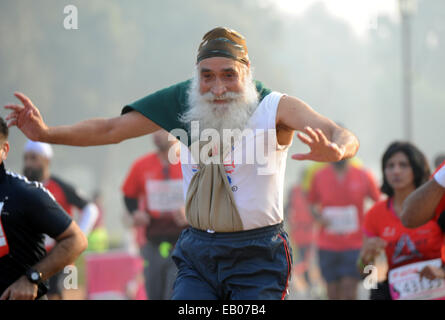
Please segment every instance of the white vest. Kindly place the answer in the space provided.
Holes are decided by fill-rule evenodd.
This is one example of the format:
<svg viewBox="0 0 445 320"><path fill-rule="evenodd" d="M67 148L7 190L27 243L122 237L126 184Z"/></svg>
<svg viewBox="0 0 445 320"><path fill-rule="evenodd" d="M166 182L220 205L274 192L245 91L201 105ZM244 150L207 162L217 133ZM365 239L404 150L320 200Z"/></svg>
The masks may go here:
<svg viewBox="0 0 445 320"><path fill-rule="evenodd" d="M251 130L249 135L243 136L242 141L236 144L224 161L226 172L243 225L245 231L277 224L283 221L283 200L284 178L286 164L287 152L290 145L284 146L278 145L276 141L276 116L279 102L283 94L276 92L272 92L263 99L248 122L247 128ZM191 163L191 154L188 148L181 144L181 160L184 188L184 199L186 196L192 177L198 169L198 165ZM267 147L260 147L269 140L274 142L266 157L257 156L257 153L264 154L256 150L263 150Z"/></svg>

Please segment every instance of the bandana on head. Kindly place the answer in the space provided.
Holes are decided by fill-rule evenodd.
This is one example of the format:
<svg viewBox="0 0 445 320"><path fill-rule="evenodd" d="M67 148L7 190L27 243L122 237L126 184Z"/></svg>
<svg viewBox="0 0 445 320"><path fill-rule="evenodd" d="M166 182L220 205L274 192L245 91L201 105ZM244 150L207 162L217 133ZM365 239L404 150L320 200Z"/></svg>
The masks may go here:
<svg viewBox="0 0 445 320"><path fill-rule="evenodd" d="M227 57L238 61L247 65L249 64L248 52L245 39L242 35L235 31L224 27L217 27L206 33L203 38L198 50L197 63L204 59L214 57Z"/></svg>

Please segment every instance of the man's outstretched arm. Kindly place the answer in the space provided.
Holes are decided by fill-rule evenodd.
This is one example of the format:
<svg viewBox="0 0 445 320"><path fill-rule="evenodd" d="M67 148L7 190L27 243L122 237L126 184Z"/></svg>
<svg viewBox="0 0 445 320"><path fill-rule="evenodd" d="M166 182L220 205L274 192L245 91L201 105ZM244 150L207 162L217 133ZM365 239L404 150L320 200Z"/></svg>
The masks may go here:
<svg viewBox="0 0 445 320"><path fill-rule="evenodd" d="M341 127L336 124L331 120L318 113L301 100L294 97L285 96L281 98L278 108L276 123L277 131L277 136L280 144L289 144L292 139L294 130L301 131L297 133L298 138L310 148L309 152L305 154L297 154L292 156L293 159L300 160L310 160L326 162L333 162L353 157L359 149L359 142L356 136L348 130Z"/></svg>
<svg viewBox="0 0 445 320"><path fill-rule="evenodd" d="M60 144L78 146L90 146L112 144L118 143L124 140L152 133L160 129L160 127L137 111L131 111L121 116L107 119L103 118L85 120L72 125L49 127L45 124L39 110L35 107L30 99L20 92L13 94L21 101L23 105L6 105L5 108L13 111L6 118L9 127L16 126L30 139L34 141L40 141L55 144Z"/></svg>

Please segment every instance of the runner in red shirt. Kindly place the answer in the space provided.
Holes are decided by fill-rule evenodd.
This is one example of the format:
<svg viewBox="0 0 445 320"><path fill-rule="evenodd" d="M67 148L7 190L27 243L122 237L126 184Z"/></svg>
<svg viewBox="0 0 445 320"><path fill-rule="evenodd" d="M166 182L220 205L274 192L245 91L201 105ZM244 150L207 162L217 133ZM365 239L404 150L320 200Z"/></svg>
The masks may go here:
<svg viewBox="0 0 445 320"><path fill-rule="evenodd" d="M352 167L346 160L332 164L322 169L315 174L309 194L309 201L312 205L312 212L317 220L322 226L318 237L319 259L321 273L327 284L328 298L333 300L342 299L352 300L356 298L356 291L360 276L355 267L362 241L362 226L364 201L368 197L375 201L379 199L380 192L372 175L364 169Z"/></svg>
<svg viewBox="0 0 445 320"><path fill-rule="evenodd" d="M435 221L441 226L445 225L445 160L442 163L438 165L432 179L419 188L408 197L405 202L402 213L402 223L409 228L415 228L431 220ZM421 272L422 275L429 279L440 278L445 278L445 272L443 268L436 268L428 266L424 268ZM445 245L442 248L442 257L445 257Z"/></svg>
<svg viewBox="0 0 445 320"><path fill-rule="evenodd" d="M171 298L172 291L177 269L171 257L172 250L181 232L187 225L184 208L184 199L181 163L171 164L168 158L169 152L176 142L168 140L168 132L161 130L153 134L154 142L158 150L157 152L146 154L134 162L122 186L126 208L133 218L134 224L145 229L146 243L140 248L141 254L144 259L144 269L145 285L148 298L152 300L163 300Z"/></svg>
<svg viewBox="0 0 445 320"><path fill-rule="evenodd" d="M303 190L300 185L295 185L292 189L289 196L289 201L287 207L287 217L290 228L290 236L292 243L297 245L293 247L298 250L298 262L296 262L294 268L298 276L303 273L307 288L312 288L312 282L309 275L310 262L313 254L313 246L315 239L315 226L314 219L312 216L306 194Z"/></svg>
<svg viewBox="0 0 445 320"><path fill-rule="evenodd" d="M439 224L435 221L431 221L415 229L407 229L400 220L404 199L429 178L429 166L423 153L410 143L396 142L391 144L385 152L382 159L383 183L381 190L388 195L388 199L379 202L372 207L365 216L364 229L364 242L358 263L360 271L364 273L366 265L372 265L379 252L384 252L388 265L387 279L378 285L376 289L371 289L371 300L390 299L411 299L440 297L440 289L445 296L445 285L440 282L433 283L420 280L418 274L426 263L432 266L437 264L441 265L441 251L443 240L443 231L445 226Z"/></svg>

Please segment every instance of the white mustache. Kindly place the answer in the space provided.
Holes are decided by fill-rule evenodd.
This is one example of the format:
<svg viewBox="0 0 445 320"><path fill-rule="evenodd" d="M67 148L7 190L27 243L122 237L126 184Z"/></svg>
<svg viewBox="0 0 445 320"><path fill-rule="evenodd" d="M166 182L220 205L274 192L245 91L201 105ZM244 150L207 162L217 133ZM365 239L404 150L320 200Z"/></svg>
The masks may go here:
<svg viewBox="0 0 445 320"><path fill-rule="evenodd" d="M218 96L212 93L212 92L208 92L201 95L202 99L207 102L210 103L214 102L216 100L229 100L227 99L233 100L237 100L241 98L242 96L242 94L241 93L233 92L227 92L223 94Z"/></svg>

